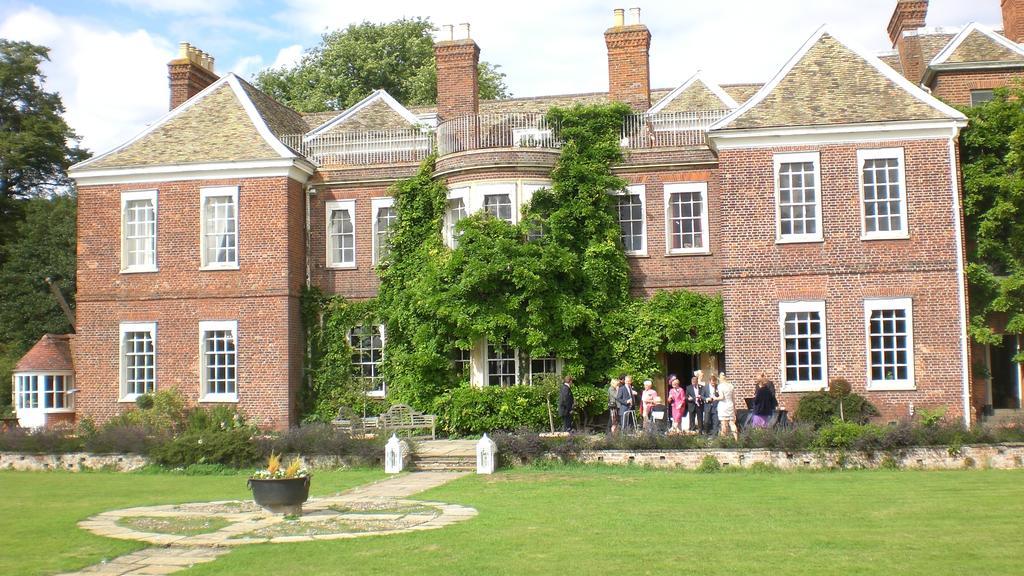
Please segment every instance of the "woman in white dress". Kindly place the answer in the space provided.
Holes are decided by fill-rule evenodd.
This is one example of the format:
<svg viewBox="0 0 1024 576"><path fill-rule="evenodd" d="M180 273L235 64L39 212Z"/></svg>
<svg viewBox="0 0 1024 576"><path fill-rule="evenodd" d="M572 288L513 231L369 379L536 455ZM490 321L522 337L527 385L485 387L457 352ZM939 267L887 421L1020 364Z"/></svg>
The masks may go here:
<svg viewBox="0 0 1024 576"><path fill-rule="evenodd" d="M731 430L734 439L738 441L738 429L736 423L736 417L734 399L734 388L731 382L727 380L725 373L720 373L718 391L715 397L717 406L717 412L720 423L720 435L727 435L727 430Z"/></svg>

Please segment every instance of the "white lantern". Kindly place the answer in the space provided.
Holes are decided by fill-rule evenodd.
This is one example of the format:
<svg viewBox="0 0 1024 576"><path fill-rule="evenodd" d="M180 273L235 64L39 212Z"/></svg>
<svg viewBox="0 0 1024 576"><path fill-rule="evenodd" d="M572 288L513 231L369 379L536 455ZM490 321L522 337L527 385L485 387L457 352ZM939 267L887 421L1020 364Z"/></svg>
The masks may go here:
<svg viewBox="0 0 1024 576"><path fill-rule="evenodd" d="M402 472L404 468L408 447L406 443L399 440L394 433L385 445L385 472L389 474L393 474Z"/></svg>
<svg viewBox="0 0 1024 576"><path fill-rule="evenodd" d="M485 433L476 445L477 474L491 474L495 471L496 465L496 460L497 446Z"/></svg>

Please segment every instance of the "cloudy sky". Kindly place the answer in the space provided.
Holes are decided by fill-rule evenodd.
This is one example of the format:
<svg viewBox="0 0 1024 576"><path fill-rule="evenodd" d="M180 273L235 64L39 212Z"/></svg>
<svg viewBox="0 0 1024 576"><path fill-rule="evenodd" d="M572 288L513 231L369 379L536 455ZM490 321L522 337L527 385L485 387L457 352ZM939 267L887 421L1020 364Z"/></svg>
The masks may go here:
<svg viewBox="0 0 1024 576"><path fill-rule="evenodd" d="M467 0L428 3L420 1L285 0L278 2L258 0L0 0L0 37L50 46L52 62L44 66L48 89L58 91L66 104L68 121L92 151L103 152L134 135L165 112L168 100L166 64L176 53L177 42L188 41L214 56L218 73L231 71L248 78L263 67L293 64L305 49L315 45L323 32L366 20L384 23L405 16L428 16L436 25L469 22L484 60L501 65L514 96L607 90L606 56L602 33L612 22L612 9L636 3L520 0L508 3ZM649 0L641 4L643 21L652 31L651 64L653 87L674 87L699 68L719 82L766 81L822 23L827 23L844 39L874 52L891 48L885 30L896 0ZM931 0L928 26L956 26L975 21L1001 28L999 0Z"/></svg>

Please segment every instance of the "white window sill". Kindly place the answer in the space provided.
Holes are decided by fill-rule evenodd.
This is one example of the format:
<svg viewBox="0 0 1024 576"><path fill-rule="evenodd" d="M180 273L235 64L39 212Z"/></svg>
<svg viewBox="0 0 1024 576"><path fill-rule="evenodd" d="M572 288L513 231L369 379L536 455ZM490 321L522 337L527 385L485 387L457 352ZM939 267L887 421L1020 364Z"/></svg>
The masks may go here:
<svg viewBox="0 0 1024 576"><path fill-rule="evenodd" d="M237 394L207 394L199 399L198 402L203 403L235 403L239 402Z"/></svg>
<svg viewBox="0 0 1024 576"><path fill-rule="evenodd" d="M40 409L43 413L48 414L66 414L70 413L71 414L76 413L74 408L44 408Z"/></svg>
<svg viewBox="0 0 1024 576"><path fill-rule="evenodd" d="M807 383L797 383L784 383L781 389L781 392L811 392L824 391L828 389L826 383L815 382Z"/></svg>
<svg viewBox="0 0 1024 576"><path fill-rule="evenodd" d="M666 253L666 256L680 256L703 255L710 255L710 250L701 248L703 249L672 250Z"/></svg>
<svg viewBox="0 0 1024 576"><path fill-rule="evenodd" d="M819 236L802 236L798 237L776 237L776 244L789 244L812 243L823 243L824 241L823 237Z"/></svg>
<svg viewBox="0 0 1024 576"><path fill-rule="evenodd" d="M239 266L238 262L233 264L206 265L200 267L200 271L216 271L235 270L239 270Z"/></svg>
<svg viewBox="0 0 1024 576"><path fill-rule="evenodd" d="M118 399L118 403L135 403L138 397L144 394L131 394L129 395L125 395ZM155 390L154 392L147 394L155 394Z"/></svg>
<svg viewBox="0 0 1024 576"><path fill-rule="evenodd" d="M646 250L642 251L636 251L634 252L624 251L625 256L628 258L648 258L649 256Z"/></svg>
<svg viewBox="0 0 1024 576"><path fill-rule="evenodd" d="M911 238L908 232L901 232L899 233L873 234L861 234L861 240L865 241L880 240L903 240Z"/></svg>
<svg viewBox="0 0 1024 576"><path fill-rule="evenodd" d="M121 275L122 274L153 273L158 272L158 268L154 266L150 267L137 267L127 268L120 270Z"/></svg>
<svg viewBox="0 0 1024 576"><path fill-rule="evenodd" d="M867 383L867 391L913 391L917 390L915 383L910 381L873 381Z"/></svg>
<svg viewBox="0 0 1024 576"><path fill-rule="evenodd" d="M328 264L325 269L332 270L353 270L357 269L357 265L354 263L350 264Z"/></svg>
<svg viewBox="0 0 1024 576"><path fill-rule="evenodd" d="M385 398L386 394L386 390L382 390L378 391L369 391L364 394L368 397L377 398Z"/></svg>

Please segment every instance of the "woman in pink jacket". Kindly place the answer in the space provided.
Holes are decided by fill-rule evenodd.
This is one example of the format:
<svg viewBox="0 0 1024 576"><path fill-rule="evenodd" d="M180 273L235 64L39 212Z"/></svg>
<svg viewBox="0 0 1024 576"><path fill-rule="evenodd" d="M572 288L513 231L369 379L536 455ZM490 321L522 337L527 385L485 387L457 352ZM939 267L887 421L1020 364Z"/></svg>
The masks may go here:
<svg viewBox="0 0 1024 576"><path fill-rule="evenodd" d="M672 411L672 426L670 432L677 433L681 433L681 420L684 414L686 403L685 391L681 386L680 380L673 376L670 381L669 401Z"/></svg>

